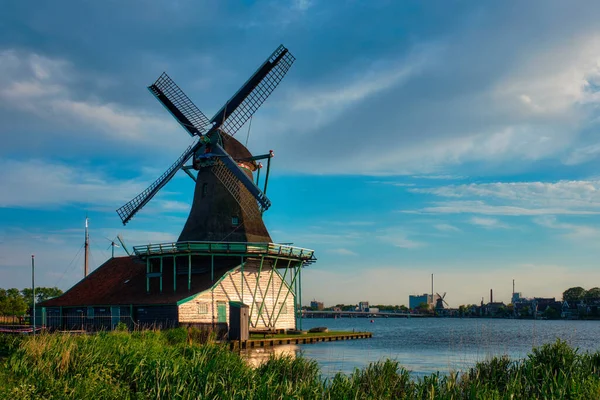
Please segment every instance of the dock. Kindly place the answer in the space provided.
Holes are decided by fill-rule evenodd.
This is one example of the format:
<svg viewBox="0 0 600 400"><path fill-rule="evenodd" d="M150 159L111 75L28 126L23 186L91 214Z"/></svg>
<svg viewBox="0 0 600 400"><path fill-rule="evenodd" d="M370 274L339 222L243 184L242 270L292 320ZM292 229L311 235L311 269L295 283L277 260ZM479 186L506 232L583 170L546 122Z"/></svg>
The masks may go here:
<svg viewBox="0 0 600 400"><path fill-rule="evenodd" d="M304 336L300 335L296 337L287 336L287 337L276 338L254 339L239 341L231 341L229 344L231 350L241 350L257 348L271 347L281 345L289 345L293 344L297 345L304 344L312 344L322 342L329 342L345 340L367 339L372 337L372 332L362 332L352 333L348 333L342 333L334 335L318 335Z"/></svg>

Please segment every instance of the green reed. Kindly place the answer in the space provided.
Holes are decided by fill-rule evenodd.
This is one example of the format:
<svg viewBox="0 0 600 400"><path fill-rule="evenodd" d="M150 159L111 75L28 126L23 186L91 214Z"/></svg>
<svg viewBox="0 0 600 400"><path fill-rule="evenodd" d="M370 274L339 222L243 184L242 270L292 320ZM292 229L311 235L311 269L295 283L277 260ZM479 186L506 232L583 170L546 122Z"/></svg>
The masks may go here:
<svg viewBox="0 0 600 400"><path fill-rule="evenodd" d="M257 368L252 368L237 354L214 342L214 337L202 332L180 328L168 331L117 332L75 336L60 334L44 334L34 337L0 337L0 398L13 399L241 399L540 399L600 399L600 353L581 353L561 341L535 348L525 359L513 361L506 357L496 357L479 363L464 373L432 374L415 380L396 360L382 360L347 375L340 373L329 379L323 379L316 361L304 358L272 357Z"/></svg>

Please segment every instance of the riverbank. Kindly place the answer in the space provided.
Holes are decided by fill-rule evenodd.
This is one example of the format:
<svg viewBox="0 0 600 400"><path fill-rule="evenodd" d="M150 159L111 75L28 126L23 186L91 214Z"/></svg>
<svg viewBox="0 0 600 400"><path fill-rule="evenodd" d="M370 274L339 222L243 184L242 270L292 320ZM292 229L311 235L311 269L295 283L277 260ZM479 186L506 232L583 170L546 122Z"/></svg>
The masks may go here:
<svg viewBox="0 0 600 400"><path fill-rule="evenodd" d="M252 334L249 340L227 342L231 350L241 350L288 345L314 344L322 342L335 342L345 340L367 339L372 337L372 332L353 332L335 331L333 332L303 332L303 334L286 334L264 335Z"/></svg>
<svg viewBox="0 0 600 400"><path fill-rule="evenodd" d="M435 374L415 379L398 362L389 360L373 363L348 375L340 374L324 380L315 360L288 357L272 358L256 368L252 368L237 354L228 350L226 346L209 343L199 344L180 330L169 331L120 332L75 336L55 334L32 337L0 337L0 352L6 356L0 366L0 398L20 399L35 398L153 399L158 398L189 399L197 398L250 399L300 398L309 399L385 398L402 399L431 398L439 399L498 398L563 398L568 395L572 398L600 398L600 353L581 354L562 341L536 348L523 361L513 361L506 357L494 358L478 364L461 374Z"/></svg>

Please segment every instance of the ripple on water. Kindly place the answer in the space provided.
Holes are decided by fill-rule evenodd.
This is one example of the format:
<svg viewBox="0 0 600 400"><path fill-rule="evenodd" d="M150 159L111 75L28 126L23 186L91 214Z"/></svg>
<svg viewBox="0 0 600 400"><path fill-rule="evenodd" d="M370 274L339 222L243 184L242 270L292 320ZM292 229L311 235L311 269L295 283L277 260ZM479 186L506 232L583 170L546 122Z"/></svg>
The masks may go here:
<svg viewBox="0 0 600 400"><path fill-rule="evenodd" d="M597 351L600 338L600 321L547 321L494 319L422 318L381 318L372 323L366 318L316 319L302 320L303 329L319 326L327 326L330 330L369 331L373 333L373 338L347 341L327 342L317 344L280 346L273 349L262 349L247 352L246 357L255 365L268 358L270 353L293 355L302 354L317 361L324 375L329 377L338 372L350 373L356 368L362 368L372 362L387 358L397 360L415 376L423 376L439 371L443 373L464 370L475 364L493 356L508 355L512 358L523 358L531 351L532 347L554 342L558 337L583 351Z"/></svg>

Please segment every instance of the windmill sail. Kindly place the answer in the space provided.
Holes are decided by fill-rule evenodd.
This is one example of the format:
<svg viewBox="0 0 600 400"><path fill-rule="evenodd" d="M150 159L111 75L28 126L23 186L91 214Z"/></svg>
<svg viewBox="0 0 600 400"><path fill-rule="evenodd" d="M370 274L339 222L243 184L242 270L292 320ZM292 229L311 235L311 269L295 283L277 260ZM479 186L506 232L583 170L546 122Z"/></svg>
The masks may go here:
<svg viewBox="0 0 600 400"><path fill-rule="evenodd" d="M211 122L227 133L232 136L241 128L269 96L281 81L295 60L295 57L281 44L275 51L252 76L224 106L212 117Z"/></svg>
<svg viewBox="0 0 600 400"><path fill-rule="evenodd" d="M155 83L148 87L149 90L174 117L191 136L204 134L206 130L211 124L208 119L196 106L171 78L164 72L156 81Z"/></svg>
<svg viewBox="0 0 600 400"><path fill-rule="evenodd" d="M258 187L254 182L237 164L233 159L219 144L215 144L212 151L219 156L217 159L217 164L221 163L230 170L232 174L254 197L260 205L263 210L265 210L269 208L271 204L270 200L266 196ZM230 192L232 192L231 185L235 184L238 187L238 182L236 182L226 184ZM221 176L217 175L218 179ZM219 179L225 184L222 179Z"/></svg>
<svg viewBox="0 0 600 400"><path fill-rule="evenodd" d="M117 211L124 225L166 184L185 163L209 141L206 137L214 139L213 135L221 130L232 136L237 132L262 104L278 85L296 59L282 44L275 51L210 121L194 104L165 72L148 88L151 92L187 131L190 135L202 137L193 144L172 164L170 168L145 190ZM240 196L239 191L242 186L254 197L263 211L269 208L271 203L267 197L224 149L213 140L209 140L213 143L212 150L216 156L214 168L217 177L242 207L249 208L241 203L249 196Z"/></svg>
<svg viewBox="0 0 600 400"><path fill-rule="evenodd" d="M126 224L144 205L148 203L160 189L168 183L179 169L188 161L195 151L196 144L191 144L186 150L159 178L140 194L117 210L118 215L121 217L123 224Z"/></svg>

